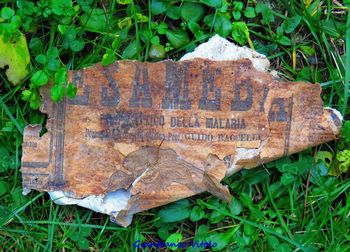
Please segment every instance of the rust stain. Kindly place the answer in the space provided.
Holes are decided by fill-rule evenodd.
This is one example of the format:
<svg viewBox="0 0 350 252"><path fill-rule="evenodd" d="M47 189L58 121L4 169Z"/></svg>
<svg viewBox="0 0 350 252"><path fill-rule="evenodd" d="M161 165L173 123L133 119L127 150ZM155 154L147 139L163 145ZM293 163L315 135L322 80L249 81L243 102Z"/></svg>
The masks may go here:
<svg viewBox="0 0 350 252"><path fill-rule="evenodd" d="M131 194L127 209L121 211L117 220L125 224L128 215L206 191L226 200L230 200L229 189L219 182L226 176L241 168L251 168L267 162L337 138L341 123L332 112L324 109L320 94L322 88L317 84L276 80L268 73L256 71L249 60L227 61L215 61L198 59L184 62L165 61L156 63L144 63L133 61L121 61L105 68L98 64L92 67L69 73L69 81L73 81L78 87L78 95L74 100L66 99L57 104L50 101L48 88L42 90L44 103L41 110L48 114L47 133L39 137L40 127L30 125L25 128L22 163L23 187L27 190L33 189L41 191L63 191L76 198L81 198L93 195L103 195L119 189L130 190Z"/></svg>

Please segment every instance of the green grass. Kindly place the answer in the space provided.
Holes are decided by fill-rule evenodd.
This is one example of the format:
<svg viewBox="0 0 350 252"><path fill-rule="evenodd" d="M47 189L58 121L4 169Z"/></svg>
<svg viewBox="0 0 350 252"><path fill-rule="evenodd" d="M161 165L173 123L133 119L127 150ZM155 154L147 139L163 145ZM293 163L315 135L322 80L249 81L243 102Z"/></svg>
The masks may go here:
<svg viewBox="0 0 350 252"><path fill-rule="evenodd" d="M40 105L39 88L50 79L54 84L51 95L54 100L61 100L65 95L74 96L74 84L66 85L65 70L78 69L101 61L105 66L121 59L156 61L169 58L177 59L215 34L219 34L233 42L253 48L267 56L276 70L286 79L319 82L323 90L322 96L325 105L338 109L348 120L349 110L350 53L345 54L350 50L350 3L340 4L336 1L250 1L238 2L209 0L197 1L128 0L106 1L81 0L75 1L26 1L1 1L0 24L0 37L6 40L17 41L21 33L26 35L30 54L29 75L16 86L9 82L3 69L0 74L0 251L64 251L88 249L94 251L137 251L133 242L149 242L181 240L185 242L208 240L217 243L216 250L231 251L350 251L350 183L348 170L350 163L350 123L346 120L340 140L316 147L251 170L244 170L224 180L229 187L233 198L231 206L206 193L165 206L137 214L129 228L123 228L110 221L109 217L75 206L59 206L54 204L45 193L31 192L26 197L22 195L20 164L23 128L28 124L45 124L45 116L38 111ZM23 51L19 51L17 56L25 55ZM189 247L186 251L199 251ZM21 18L19 23L13 15Z"/></svg>

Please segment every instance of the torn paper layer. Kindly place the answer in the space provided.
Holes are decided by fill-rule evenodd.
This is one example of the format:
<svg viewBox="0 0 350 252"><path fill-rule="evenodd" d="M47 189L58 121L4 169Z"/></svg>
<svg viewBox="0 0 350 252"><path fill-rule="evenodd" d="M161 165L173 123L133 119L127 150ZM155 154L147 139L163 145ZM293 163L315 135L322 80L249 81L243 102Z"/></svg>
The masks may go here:
<svg viewBox="0 0 350 252"><path fill-rule="evenodd" d="M125 226L130 223L132 214L165 204L206 191L226 200L230 199L229 190L219 182L225 177L243 168L251 168L276 159L334 139L338 136L342 118L337 111L323 108L320 85L315 84L277 80L264 70L262 66L258 70L254 58L266 63L264 56L250 57L251 51L241 59L217 61L203 59L200 49L196 56L192 55L191 60L144 63L133 61L120 61L106 68L99 65L69 73L70 79L79 87L76 99L65 99L59 103L51 103L48 88L42 90L44 103L41 110L48 115L47 128L48 132L40 136L41 126L30 125L25 128L22 163L23 188L26 192L32 189L50 192L52 198L61 204L77 204L112 216L115 221ZM215 45L226 47L226 40L214 36Z"/></svg>

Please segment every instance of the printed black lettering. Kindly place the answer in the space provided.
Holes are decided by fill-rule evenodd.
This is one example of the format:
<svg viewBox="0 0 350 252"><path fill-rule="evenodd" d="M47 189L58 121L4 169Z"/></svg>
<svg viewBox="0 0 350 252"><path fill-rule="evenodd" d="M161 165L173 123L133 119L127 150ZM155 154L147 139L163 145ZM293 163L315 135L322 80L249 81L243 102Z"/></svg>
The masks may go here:
<svg viewBox="0 0 350 252"><path fill-rule="evenodd" d="M145 67L141 69L140 68L140 64L137 64L136 67L135 79L133 82L133 88L132 97L129 101L129 107L132 108L141 108L139 107L147 108L151 108L152 106L152 98L150 94L150 87L148 79L148 69ZM143 82L141 86L141 71L142 72L142 76Z"/></svg>
<svg viewBox="0 0 350 252"><path fill-rule="evenodd" d="M177 66L176 62L168 61L166 63L166 72L165 91L165 95L162 101L162 109L178 109L187 110L191 109L191 101L188 96L189 90L189 67L187 63L182 66Z"/></svg>
<svg viewBox="0 0 350 252"><path fill-rule="evenodd" d="M269 120L269 122L286 122L288 119L287 107L286 107L288 103L285 98L274 98L271 104L271 105L268 116Z"/></svg>
<svg viewBox="0 0 350 252"><path fill-rule="evenodd" d="M203 78L202 85L202 95L200 100L199 101L199 109L213 111L221 110L221 89L219 88L215 89L214 85L215 79L215 74L220 75L221 73L221 69L219 68L215 70L217 71L209 70L203 70L202 77ZM208 94L209 92L214 94L215 99L208 99Z"/></svg>
<svg viewBox="0 0 350 252"><path fill-rule="evenodd" d="M269 90L269 88L265 86L263 90L263 96L261 101L260 102L260 112L264 112L264 106Z"/></svg>
<svg viewBox="0 0 350 252"><path fill-rule="evenodd" d="M247 111L251 109L252 108L253 100L253 88L252 84L247 81L243 81L242 83L235 85L234 86L234 97L231 103L231 110L234 111ZM246 91L245 99L241 97L242 89Z"/></svg>
<svg viewBox="0 0 350 252"><path fill-rule="evenodd" d="M73 105L87 106L89 102L89 98L91 90L91 87L87 85L84 85L84 70L79 70L81 71L74 71L73 74L72 80L74 84L78 87L78 90L83 89L83 95L77 94L74 99L68 99L68 104Z"/></svg>
<svg viewBox="0 0 350 252"><path fill-rule="evenodd" d="M118 105L120 101L120 96L119 89L118 85L113 77L110 72L110 67L104 67L103 72L108 81L108 87L102 87L101 98L101 105L107 107L113 107ZM111 66L113 67L113 72L116 72L118 66L116 62L115 64ZM111 92L111 95L109 95L109 92Z"/></svg>

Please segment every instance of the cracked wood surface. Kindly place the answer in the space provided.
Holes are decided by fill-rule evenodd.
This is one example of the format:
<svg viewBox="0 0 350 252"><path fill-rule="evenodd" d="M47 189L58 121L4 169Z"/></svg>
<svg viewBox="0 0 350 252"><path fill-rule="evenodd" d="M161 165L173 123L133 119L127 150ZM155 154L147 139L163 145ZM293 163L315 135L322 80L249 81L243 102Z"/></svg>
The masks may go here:
<svg viewBox="0 0 350 252"><path fill-rule="evenodd" d="M78 86L77 98L71 100L67 98L57 104L50 101L48 88L42 90L43 104L41 111L48 114L47 133L40 137L41 126L27 125L24 134L22 165L23 186L25 190L62 191L70 197L83 198L92 195L104 195L115 190L129 190L131 194L126 213L134 213L207 191L226 200L230 199L229 190L220 183L223 178L242 168L251 168L286 155L335 139L341 126L341 121L334 111L324 109L320 95L321 89L318 84L291 82L275 79L269 73L256 71L249 60L227 61L215 61L198 59L184 62L165 61L156 63L144 63L133 61L120 61L106 68L99 64L79 71L70 71L68 78Z"/></svg>

